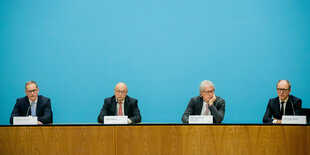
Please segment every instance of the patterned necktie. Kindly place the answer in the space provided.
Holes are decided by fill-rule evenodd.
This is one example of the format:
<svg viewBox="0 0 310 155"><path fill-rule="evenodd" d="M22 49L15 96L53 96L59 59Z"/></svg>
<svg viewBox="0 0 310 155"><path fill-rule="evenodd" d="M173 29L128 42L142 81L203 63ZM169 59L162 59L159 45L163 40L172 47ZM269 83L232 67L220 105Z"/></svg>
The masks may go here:
<svg viewBox="0 0 310 155"><path fill-rule="evenodd" d="M119 106L118 112L118 116L123 116L122 103L123 102L118 102Z"/></svg>
<svg viewBox="0 0 310 155"><path fill-rule="evenodd" d="M31 114L32 116L36 116L36 114L35 103L33 101L31 104Z"/></svg>
<svg viewBox="0 0 310 155"><path fill-rule="evenodd" d="M206 108L203 114L204 115L208 115L209 113L208 104L206 102Z"/></svg>

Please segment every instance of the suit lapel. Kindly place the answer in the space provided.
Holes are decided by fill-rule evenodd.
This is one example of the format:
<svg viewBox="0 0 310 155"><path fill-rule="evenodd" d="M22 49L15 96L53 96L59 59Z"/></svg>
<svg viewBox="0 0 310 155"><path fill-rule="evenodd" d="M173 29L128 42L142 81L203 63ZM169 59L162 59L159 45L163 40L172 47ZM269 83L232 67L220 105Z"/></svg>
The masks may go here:
<svg viewBox="0 0 310 155"><path fill-rule="evenodd" d="M111 111L112 111L113 115L117 115L116 107L118 106L116 106L117 102L116 104L116 100L115 96L112 100ZM114 112L115 113L113 113L113 112Z"/></svg>
<svg viewBox="0 0 310 155"><path fill-rule="evenodd" d="M40 111L41 111L42 106L41 103L41 98L39 95L38 98L36 109L36 115L38 116Z"/></svg>
<svg viewBox="0 0 310 155"><path fill-rule="evenodd" d="M203 97L199 97L197 105L197 113L195 114L200 115L201 113L201 111L203 106L203 102L204 102L202 98Z"/></svg>
<svg viewBox="0 0 310 155"><path fill-rule="evenodd" d="M289 99L287 101L285 109L285 114L288 115L293 115L292 103L289 95Z"/></svg>
<svg viewBox="0 0 310 155"><path fill-rule="evenodd" d="M24 103L23 107L24 105L24 111L25 109L24 114L26 116L28 109L30 105L28 97L26 95ZM29 108L29 111L28 115L31 115L31 111Z"/></svg>
<svg viewBox="0 0 310 155"><path fill-rule="evenodd" d="M124 115L127 115L128 117L128 113L129 107L128 109L129 105L129 100L126 96L124 104Z"/></svg>
<svg viewBox="0 0 310 155"><path fill-rule="evenodd" d="M274 106L275 110L274 108L275 114L275 115L279 117L276 118L281 117L280 110L280 105L279 98L276 98L275 105L274 104L275 108Z"/></svg>

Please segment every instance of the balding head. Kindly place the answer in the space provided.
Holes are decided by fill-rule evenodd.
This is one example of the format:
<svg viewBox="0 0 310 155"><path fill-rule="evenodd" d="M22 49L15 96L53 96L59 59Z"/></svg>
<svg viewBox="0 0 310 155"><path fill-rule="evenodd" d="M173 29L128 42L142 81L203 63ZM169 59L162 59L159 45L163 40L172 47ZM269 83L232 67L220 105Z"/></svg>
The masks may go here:
<svg viewBox="0 0 310 155"><path fill-rule="evenodd" d="M289 90L291 89L291 85L289 81L287 80L279 80L277 83L277 88L279 84L282 85L287 85Z"/></svg>
<svg viewBox="0 0 310 155"><path fill-rule="evenodd" d="M278 96L282 102L283 101L286 100L288 98L291 91L291 85L289 81L287 80L279 80L277 83L277 90Z"/></svg>
<svg viewBox="0 0 310 155"><path fill-rule="evenodd" d="M115 96L118 101L122 101L126 98L128 90L126 84L122 82L118 82L120 83L116 84L114 91Z"/></svg>
<svg viewBox="0 0 310 155"><path fill-rule="evenodd" d="M116 84L115 89L126 89L127 92L127 87L125 83L121 82L120 82Z"/></svg>

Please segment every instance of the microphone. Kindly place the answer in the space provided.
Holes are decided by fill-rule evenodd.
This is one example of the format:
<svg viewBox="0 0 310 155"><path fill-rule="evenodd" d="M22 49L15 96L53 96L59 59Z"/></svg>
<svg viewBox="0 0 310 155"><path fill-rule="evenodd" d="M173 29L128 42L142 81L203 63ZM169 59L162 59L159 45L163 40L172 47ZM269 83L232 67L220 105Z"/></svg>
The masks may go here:
<svg viewBox="0 0 310 155"><path fill-rule="evenodd" d="M31 107L34 103L33 101L32 104L30 104L27 110L26 116L30 116L28 115L29 113L29 111Z"/></svg>
<svg viewBox="0 0 310 155"><path fill-rule="evenodd" d="M294 109L293 102L290 100L293 111L294 116L295 114L295 110Z"/></svg>

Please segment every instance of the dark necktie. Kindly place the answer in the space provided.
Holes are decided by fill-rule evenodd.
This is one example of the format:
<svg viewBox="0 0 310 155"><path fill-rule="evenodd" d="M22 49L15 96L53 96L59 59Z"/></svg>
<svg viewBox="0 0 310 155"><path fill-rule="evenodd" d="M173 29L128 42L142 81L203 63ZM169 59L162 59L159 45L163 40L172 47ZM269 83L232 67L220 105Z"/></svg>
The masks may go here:
<svg viewBox="0 0 310 155"><path fill-rule="evenodd" d="M282 118L282 115L284 115L284 103L286 102L281 102L281 108L280 113Z"/></svg>

